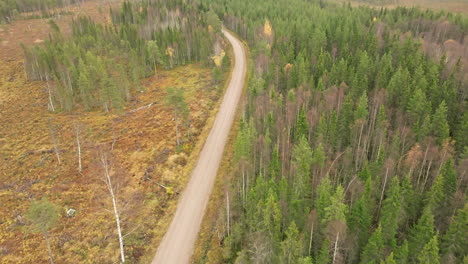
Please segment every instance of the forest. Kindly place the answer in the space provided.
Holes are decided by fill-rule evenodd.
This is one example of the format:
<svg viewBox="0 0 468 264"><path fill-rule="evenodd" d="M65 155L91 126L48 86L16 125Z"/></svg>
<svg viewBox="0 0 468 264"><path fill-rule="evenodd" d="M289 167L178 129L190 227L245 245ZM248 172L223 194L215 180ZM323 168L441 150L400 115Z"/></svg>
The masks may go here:
<svg viewBox="0 0 468 264"><path fill-rule="evenodd" d="M220 21L214 21L211 13L199 13L189 9L189 5L183 5L181 1L152 1L148 2L124 2L118 10L110 10L112 20L111 24L97 24L87 17L80 17L72 22L72 38L65 38L54 21L50 21L53 32L43 46L24 47L25 57L25 69L29 79L46 81L49 95L49 109L53 111L59 110L70 111L78 105L90 110L99 108L107 112L111 109L120 110L131 97L131 92L141 89L138 84L142 78L157 74L158 66L167 69L193 62L202 61L209 65L214 43L219 42ZM207 31L208 22L219 26L211 32Z"/></svg>
<svg viewBox="0 0 468 264"><path fill-rule="evenodd" d="M80 3L86 0L0 0L0 23L9 23L13 21L20 13L36 11L40 11L44 14L48 12L52 9L67 6L73 4Z"/></svg>
<svg viewBox="0 0 468 264"><path fill-rule="evenodd" d="M235 144L230 178L226 186L228 197L221 203L216 223L212 228L212 240L199 263L377 263L468 263L468 205L466 198L468 184L467 171L468 167L467 54L468 16L440 11L421 10L414 8L378 9L331 3L320 0L274 0L256 1L200 0L201 10L214 10L226 25L247 41L251 52L250 78Z"/></svg>

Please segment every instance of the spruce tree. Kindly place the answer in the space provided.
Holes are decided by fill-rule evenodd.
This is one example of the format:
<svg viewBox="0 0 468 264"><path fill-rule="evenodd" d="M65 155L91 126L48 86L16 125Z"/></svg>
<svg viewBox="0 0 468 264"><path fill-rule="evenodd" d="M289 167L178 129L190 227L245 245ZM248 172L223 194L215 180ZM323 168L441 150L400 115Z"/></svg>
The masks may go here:
<svg viewBox="0 0 468 264"><path fill-rule="evenodd" d="M432 121L432 129L433 133L437 140L437 142L440 146L449 136L450 129L447 120L447 106L444 100L442 102L437 109L433 116Z"/></svg>
<svg viewBox="0 0 468 264"><path fill-rule="evenodd" d="M431 239L435 235L434 226L434 217L430 206L426 206L423 211L422 215L419 219L414 227L410 230L409 237L409 245L408 243L409 252L418 252L422 251L424 247ZM415 261L417 257L413 254L410 254L409 257L410 261Z"/></svg>
<svg viewBox="0 0 468 264"><path fill-rule="evenodd" d="M285 233L286 239L281 242L281 263L290 264L294 264L298 263L301 257L302 253L303 242L301 240L299 236L299 232L294 222L291 223Z"/></svg>
<svg viewBox="0 0 468 264"><path fill-rule="evenodd" d="M464 207L458 210L451 223L446 234L442 238L441 250L442 254L444 260L448 260L452 259L457 260L454 262L458 262L462 263L464 256L468 256L468 242L467 238L468 222L468 203L465 203Z"/></svg>
<svg viewBox="0 0 468 264"><path fill-rule="evenodd" d="M362 252L361 258L360 259L360 263L364 264L367 263L375 263L375 264L379 263L382 258L383 258L384 250L384 241L382 233L382 229L380 225L378 227L371 236L368 241Z"/></svg>
<svg viewBox="0 0 468 264"><path fill-rule="evenodd" d="M399 182L397 177L394 177L391 182L390 186L387 192L387 197L383 203L382 210L380 218L380 224L382 228L383 237L385 245L391 249L395 249L396 245L396 236L398 228L400 212L401 202L401 198Z"/></svg>
<svg viewBox="0 0 468 264"><path fill-rule="evenodd" d="M421 252L419 252L417 257L418 261L418 263L425 264L429 263L434 264L438 264L440 263L439 258L438 235L435 235L424 247Z"/></svg>
<svg viewBox="0 0 468 264"><path fill-rule="evenodd" d="M408 262L409 254L408 241L405 239L401 245L396 249L395 254L395 259L398 264L407 264Z"/></svg>

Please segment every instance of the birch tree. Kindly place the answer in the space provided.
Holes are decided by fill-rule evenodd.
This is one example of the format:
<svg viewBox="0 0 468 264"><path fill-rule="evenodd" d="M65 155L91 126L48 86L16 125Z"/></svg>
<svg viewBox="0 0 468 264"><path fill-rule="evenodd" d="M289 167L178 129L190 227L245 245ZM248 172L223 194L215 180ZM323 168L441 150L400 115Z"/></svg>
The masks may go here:
<svg viewBox="0 0 468 264"><path fill-rule="evenodd" d="M120 249L120 255L122 264L125 262L125 257L124 244L121 225L120 214L118 209L117 200L115 192L115 186L112 181L113 179L111 170L109 165L107 155L104 153L100 153L100 161L104 171L103 175L103 179L106 185L110 197L112 201L113 211L116 223L117 230Z"/></svg>

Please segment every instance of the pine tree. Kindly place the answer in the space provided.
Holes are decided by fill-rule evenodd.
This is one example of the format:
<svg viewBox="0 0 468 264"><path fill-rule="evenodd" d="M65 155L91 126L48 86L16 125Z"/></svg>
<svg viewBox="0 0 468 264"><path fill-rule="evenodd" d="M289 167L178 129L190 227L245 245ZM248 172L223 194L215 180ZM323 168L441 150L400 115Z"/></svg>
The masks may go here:
<svg viewBox="0 0 468 264"><path fill-rule="evenodd" d="M26 218L31 222L31 226L30 231L42 234L46 242L48 252L51 263L54 263L53 258L50 242L49 234L49 230L55 225L59 217L59 213L57 207L53 204L49 202L46 198L43 198L39 201L33 201L30 207L26 213Z"/></svg>
<svg viewBox="0 0 468 264"><path fill-rule="evenodd" d="M169 108L170 107L173 113L175 121L176 137L176 142L178 147L181 143L180 134L180 125L188 118L189 114L189 109L185 100L184 92L181 88L177 88L169 87L168 89L167 87L166 104Z"/></svg>

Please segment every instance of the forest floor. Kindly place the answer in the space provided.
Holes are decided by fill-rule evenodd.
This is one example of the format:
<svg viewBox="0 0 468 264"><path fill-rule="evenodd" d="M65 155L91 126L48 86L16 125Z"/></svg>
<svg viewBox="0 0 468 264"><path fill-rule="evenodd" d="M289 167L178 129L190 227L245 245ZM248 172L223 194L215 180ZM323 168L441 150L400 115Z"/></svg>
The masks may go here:
<svg viewBox="0 0 468 264"><path fill-rule="evenodd" d="M0 164L0 263L44 263L48 261L46 245L42 237L25 231L27 227L24 215L32 200L46 197L60 208L61 217L57 225L51 230L52 249L56 263L113 263L118 257L118 243L113 215L107 211L111 209L111 201L102 178L103 169L99 162L99 154L105 152L109 158L117 190L125 237L126 253L130 263L136 262L146 255L154 253L154 243L162 239L180 193L184 187L199 148L205 137L210 118L215 111L223 87L215 89L211 75L211 70L199 64L183 66L170 70L160 70L156 76L142 80L143 92L135 94L122 112L107 114L99 110L88 112L78 110L71 113L52 113L47 110L47 95L44 82L32 82L27 80L22 65L22 50L19 43L30 45L41 43L49 33L48 19L27 19L0 26ZM164 104L166 87L179 87L184 89L189 107L191 124L182 147L176 148L174 123L171 112ZM55 20L65 34L69 31L68 24L74 16L83 13L101 22L107 22L108 2L89 1L82 5L69 8L71 15L61 17ZM82 152L83 172L78 171L76 128L78 128ZM70 208L77 210L76 216L68 218L65 212ZM60 164L54 151L54 144L58 149ZM134 111L151 103L150 107ZM106 12L100 13L101 8Z"/></svg>

